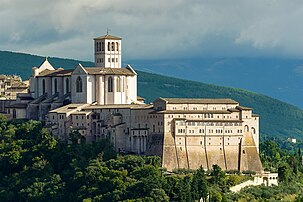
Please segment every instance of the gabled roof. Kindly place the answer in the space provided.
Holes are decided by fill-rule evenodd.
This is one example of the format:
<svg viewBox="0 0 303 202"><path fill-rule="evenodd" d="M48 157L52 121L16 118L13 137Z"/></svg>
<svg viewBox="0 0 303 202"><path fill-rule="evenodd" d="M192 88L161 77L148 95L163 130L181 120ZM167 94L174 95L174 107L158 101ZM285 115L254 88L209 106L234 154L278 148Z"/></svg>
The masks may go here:
<svg viewBox="0 0 303 202"><path fill-rule="evenodd" d="M89 73L87 74L96 75L119 75L132 76L137 75L134 72L127 68L112 68L94 67L85 67L84 69Z"/></svg>
<svg viewBox="0 0 303 202"><path fill-rule="evenodd" d="M103 105L88 105L83 108L83 110L87 110L100 109L135 109L152 109L153 105L147 104L107 104Z"/></svg>
<svg viewBox="0 0 303 202"><path fill-rule="evenodd" d="M121 40L122 38L110 35L106 34L108 35L106 35L94 38L94 40L106 39L113 40Z"/></svg>
<svg viewBox="0 0 303 202"><path fill-rule="evenodd" d="M239 104L239 103L231 99L225 98L221 99L223 98L160 98L158 99L166 101L169 104Z"/></svg>
<svg viewBox="0 0 303 202"><path fill-rule="evenodd" d="M64 70L65 69L49 70L47 69L43 71L36 77L41 77L45 76L52 77L69 76L71 75L73 71L72 69Z"/></svg>
<svg viewBox="0 0 303 202"><path fill-rule="evenodd" d="M49 70L56 70L54 68L49 62L47 58L47 56L43 62L42 62L38 68L40 71Z"/></svg>

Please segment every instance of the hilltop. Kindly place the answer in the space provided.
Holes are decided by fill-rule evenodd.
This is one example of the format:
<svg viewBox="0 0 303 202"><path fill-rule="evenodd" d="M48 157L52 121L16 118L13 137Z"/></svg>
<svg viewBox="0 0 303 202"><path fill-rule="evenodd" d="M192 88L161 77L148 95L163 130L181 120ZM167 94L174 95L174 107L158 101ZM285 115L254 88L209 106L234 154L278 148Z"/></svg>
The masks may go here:
<svg viewBox="0 0 303 202"><path fill-rule="evenodd" d="M139 71L138 72L138 94L146 99L148 103L159 97L186 97L209 98L231 98L237 101L242 105L254 108L254 113L260 114L260 126L261 138L266 135L274 137L295 137L303 140L303 111L299 108L276 99L260 94L241 89L207 84L199 82L180 79ZM32 66L37 66L43 61L44 57L20 53L15 53L4 51L0 51L0 74L19 74L23 79L27 79L30 75ZM73 68L80 62L84 66L91 66L94 64L90 62L84 62L75 60L49 57L49 61L56 67Z"/></svg>

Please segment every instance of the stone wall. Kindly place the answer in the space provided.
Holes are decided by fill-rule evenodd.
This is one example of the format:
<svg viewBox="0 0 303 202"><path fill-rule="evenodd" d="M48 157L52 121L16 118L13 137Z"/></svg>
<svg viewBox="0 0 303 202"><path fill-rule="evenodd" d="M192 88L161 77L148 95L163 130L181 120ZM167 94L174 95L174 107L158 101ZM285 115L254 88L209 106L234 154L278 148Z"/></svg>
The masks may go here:
<svg viewBox="0 0 303 202"><path fill-rule="evenodd" d="M208 144L209 140L209 136L192 137L180 136L173 137L172 133L166 133L162 139L160 134L150 138L147 148L147 155L157 155L162 157L163 166L169 171L173 171L175 169L196 169L201 166L206 169L211 169L213 164L217 164L224 170L251 170L260 173L264 172L262 166L254 139L251 133L247 132L243 136L239 141L239 137L235 137L234 143L229 145L220 144L220 138L222 142L224 136L216 137L216 142L212 136L212 145Z"/></svg>

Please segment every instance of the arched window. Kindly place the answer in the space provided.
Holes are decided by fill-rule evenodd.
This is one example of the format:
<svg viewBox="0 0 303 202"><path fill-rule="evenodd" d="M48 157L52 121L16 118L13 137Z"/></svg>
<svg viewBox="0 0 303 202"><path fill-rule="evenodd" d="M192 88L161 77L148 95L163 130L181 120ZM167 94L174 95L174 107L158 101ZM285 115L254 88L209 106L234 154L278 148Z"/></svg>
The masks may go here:
<svg viewBox="0 0 303 202"><path fill-rule="evenodd" d="M253 134L256 134L256 130L253 126L251 129Z"/></svg>
<svg viewBox="0 0 303 202"><path fill-rule="evenodd" d="M44 78L42 81L42 94L45 94L46 93L46 89L45 80Z"/></svg>
<svg viewBox="0 0 303 202"><path fill-rule="evenodd" d="M108 51L110 51L110 42L108 42Z"/></svg>
<svg viewBox="0 0 303 202"><path fill-rule="evenodd" d="M104 43L103 41L101 47L102 49L100 50L104 51Z"/></svg>
<svg viewBox="0 0 303 202"><path fill-rule="evenodd" d="M249 132L249 128L248 125L245 125L244 132Z"/></svg>
<svg viewBox="0 0 303 202"><path fill-rule="evenodd" d="M54 93L57 93L58 92L57 85L57 79L55 77L54 82Z"/></svg>
<svg viewBox="0 0 303 202"><path fill-rule="evenodd" d="M115 42L112 42L112 51L115 51Z"/></svg>
<svg viewBox="0 0 303 202"><path fill-rule="evenodd" d="M76 92L82 92L82 80L80 76L79 75L76 81Z"/></svg>
<svg viewBox="0 0 303 202"><path fill-rule="evenodd" d="M116 42L116 50L119 51L119 44L120 43Z"/></svg>
<svg viewBox="0 0 303 202"><path fill-rule="evenodd" d="M69 93L69 78L66 78L65 83L66 87L65 90L66 88L66 93Z"/></svg>
<svg viewBox="0 0 303 202"><path fill-rule="evenodd" d="M99 42L96 42L96 48L95 46L96 52L99 51Z"/></svg>
<svg viewBox="0 0 303 202"><path fill-rule="evenodd" d="M116 87L116 91L119 92L121 92L121 78L119 77L117 77Z"/></svg>
<svg viewBox="0 0 303 202"><path fill-rule="evenodd" d="M112 77L109 77L108 80L108 92L113 92L113 84Z"/></svg>
<svg viewBox="0 0 303 202"><path fill-rule="evenodd" d="M123 92L125 92L124 79L124 77L122 77L121 82L121 87L122 85L121 90Z"/></svg>

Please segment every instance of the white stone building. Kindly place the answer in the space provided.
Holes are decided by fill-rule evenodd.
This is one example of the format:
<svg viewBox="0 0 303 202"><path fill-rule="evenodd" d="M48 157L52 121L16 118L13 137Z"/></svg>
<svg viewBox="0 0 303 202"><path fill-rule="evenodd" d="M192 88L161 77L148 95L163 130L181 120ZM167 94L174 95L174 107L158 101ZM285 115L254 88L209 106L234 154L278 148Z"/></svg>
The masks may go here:
<svg viewBox="0 0 303 202"><path fill-rule="evenodd" d="M121 38L107 35L101 37L95 38L95 63L96 67L83 67L80 63L74 70L65 70L62 68L56 69L49 63L47 59L38 67L33 67L33 74L30 80L30 90L32 97L36 99L42 96L46 96L48 98L57 94L58 98L69 94L72 103L82 103L115 104L126 104L137 103L137 74L129 64L125 68L121 68Z"/></svg>

